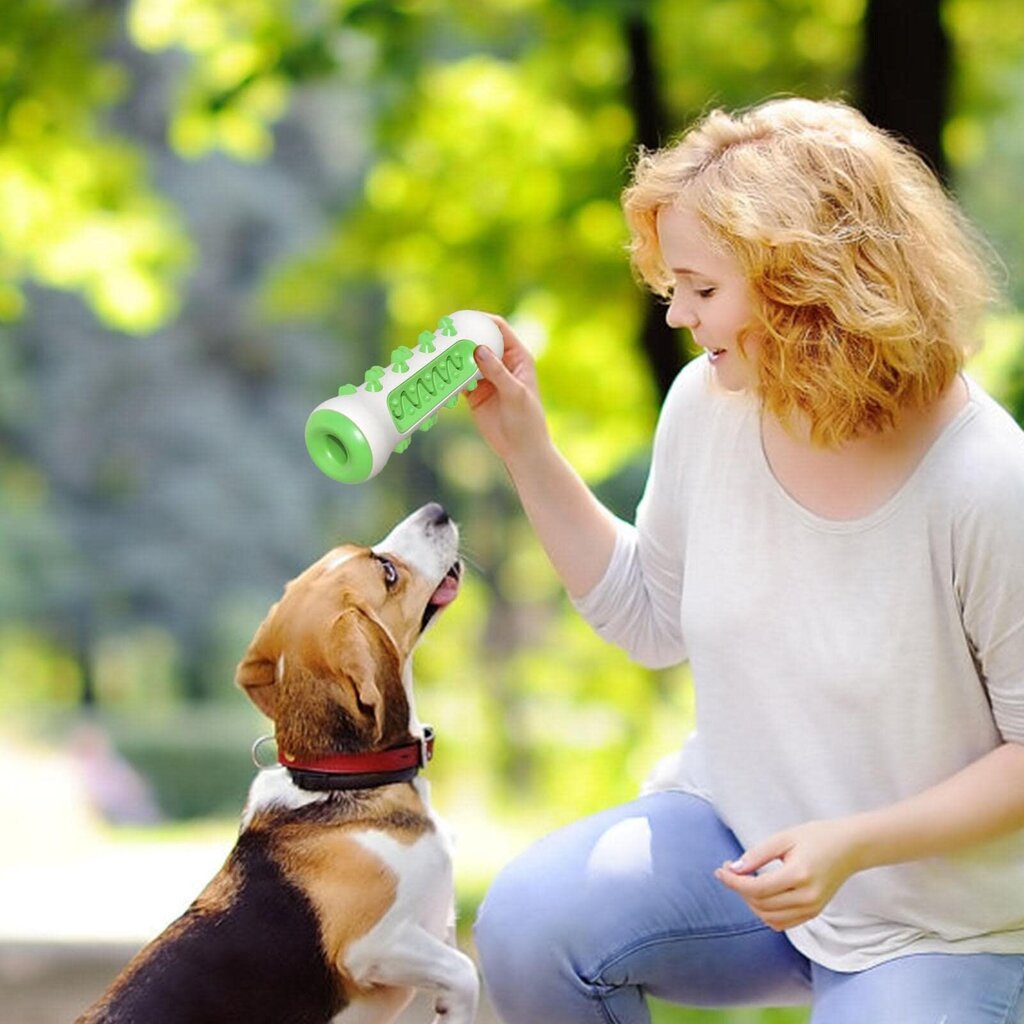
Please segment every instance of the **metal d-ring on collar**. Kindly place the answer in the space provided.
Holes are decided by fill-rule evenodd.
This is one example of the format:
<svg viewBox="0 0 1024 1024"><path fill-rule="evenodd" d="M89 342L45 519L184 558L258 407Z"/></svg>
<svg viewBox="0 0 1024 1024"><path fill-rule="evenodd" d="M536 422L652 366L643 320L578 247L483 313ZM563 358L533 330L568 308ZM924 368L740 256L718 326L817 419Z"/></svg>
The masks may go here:
<svg viewBox="0 0 1024 1024"><path fill-rule="evenodd" d="M268 769L277 766L278 762L277 757L275 752L273 763L263 763L260 759L260 752L264 745L268 743L272 743L276 746L276 738L272 735L261 735L253 744L251 750L251 757L254 764L260 770Z"/></svg>

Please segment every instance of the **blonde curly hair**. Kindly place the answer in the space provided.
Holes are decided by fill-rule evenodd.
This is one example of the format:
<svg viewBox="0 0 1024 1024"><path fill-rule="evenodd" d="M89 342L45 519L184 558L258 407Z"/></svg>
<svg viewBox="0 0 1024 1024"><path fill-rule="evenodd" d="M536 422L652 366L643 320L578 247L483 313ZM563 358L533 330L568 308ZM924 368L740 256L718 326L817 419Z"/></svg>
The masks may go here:
<svg viewBox="0 0 1024 1024"><path fill-rule="evenodd" d="M760 342L758 390L764 406L786 424L796 412L808 417L813 441L828 446L895 425L904 409L928 407L950 384L961 368L983 310L996 295L988 248L921 158L909 147L869 123L858 111L841 103L780 98L735 115L712 110L665 150L641 151L622 203L631 232L630 256L636 272L657 295L670 296L674 281L663 261L657 235L657 211L666 206L694 210L711 238L739 261L755 297L755 322L749 326Z"/></svg>

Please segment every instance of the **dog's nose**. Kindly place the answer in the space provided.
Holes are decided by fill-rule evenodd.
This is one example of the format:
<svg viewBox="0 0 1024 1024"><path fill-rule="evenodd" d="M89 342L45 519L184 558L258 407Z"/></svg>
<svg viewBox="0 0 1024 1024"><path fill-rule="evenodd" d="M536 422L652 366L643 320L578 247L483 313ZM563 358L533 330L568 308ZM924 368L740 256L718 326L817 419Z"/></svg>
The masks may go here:
<svg viewBox="0 0 1024 1024"><path fill-rule="evenodd" d="M441 526L445 525L451 521L451 517L445 508L439 503L434 502L427 505L424 510L427 520L430 525Z"/></svg>

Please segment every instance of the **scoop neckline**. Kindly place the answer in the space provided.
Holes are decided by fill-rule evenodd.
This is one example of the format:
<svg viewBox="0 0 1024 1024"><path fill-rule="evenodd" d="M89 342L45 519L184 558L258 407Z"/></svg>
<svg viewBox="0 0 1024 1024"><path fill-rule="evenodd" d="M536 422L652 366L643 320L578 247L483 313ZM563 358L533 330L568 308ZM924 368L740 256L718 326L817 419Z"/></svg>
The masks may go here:
<svg viewBox="0 0 1024 1024"><path fill-rule="evenodd" d="M964 372L960 376L967 389L967 402L942 429L897 489L876 508L862 516L851 518L833 519L814 512L799 501L782 485L772 468L765 450L760 406L756 403L752 403L758 465L776 495L809 526L822 532L837 533L854 533L872 528L890 517L896 511L926 472L929 466L954 435L975 416L979 407L977 384Z"/></svg>

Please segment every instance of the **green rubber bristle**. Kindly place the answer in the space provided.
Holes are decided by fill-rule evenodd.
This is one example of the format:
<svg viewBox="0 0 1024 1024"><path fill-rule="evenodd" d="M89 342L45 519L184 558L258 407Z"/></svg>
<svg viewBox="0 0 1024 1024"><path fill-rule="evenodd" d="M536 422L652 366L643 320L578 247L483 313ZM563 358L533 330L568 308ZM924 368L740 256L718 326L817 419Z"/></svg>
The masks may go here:
<svg viewBox="0 0 1024 1024"><path fill-rule="evenodd" d="M409 372L408 360L413 356L412 350L407 347L403 346L394 350L391 354L391 358L392 362L391 369L396 372L401 373Z"/></svg>

